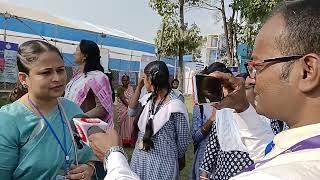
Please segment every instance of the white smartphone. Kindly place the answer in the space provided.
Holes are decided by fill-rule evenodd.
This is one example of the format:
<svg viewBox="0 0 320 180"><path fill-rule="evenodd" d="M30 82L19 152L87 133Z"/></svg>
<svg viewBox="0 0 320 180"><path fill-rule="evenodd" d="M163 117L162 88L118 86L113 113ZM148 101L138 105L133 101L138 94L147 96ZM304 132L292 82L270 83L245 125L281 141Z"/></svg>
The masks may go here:
<svg viewBox="0 0 320 180"><path fill-rule="evenodd" d="M195 98L195 104L201 105L202 104L211 104L216 102L220 102L223 98L223 88L221 82L217 79L211 76L200 74L198 74L193 77L193 90Z"/></svg>

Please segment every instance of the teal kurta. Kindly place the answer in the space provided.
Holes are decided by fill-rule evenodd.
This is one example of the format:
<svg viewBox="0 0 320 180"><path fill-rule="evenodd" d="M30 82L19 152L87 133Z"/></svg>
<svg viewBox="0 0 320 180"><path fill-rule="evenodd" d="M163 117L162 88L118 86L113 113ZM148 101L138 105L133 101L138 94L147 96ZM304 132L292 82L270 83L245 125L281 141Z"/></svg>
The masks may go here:
<svg viewBox="0 0 320 180"><path fill-rule="evenodd" d="M40 179L55 179L57 174L63 172L65 156L63 151L55 138L43 119L37 116L22 103L18 101L14 102L14 103L4 106L0 109L0 175L1 179L17 179L21 180ZM48 120L62 143L63 141L63 127L58 106L56 106L51 112L46 115L47 120ZM67 116L67 120L71 121L73 116L79 114L83 114L82 110L77 105L70 101L63 98L59 98L61 103ZM84 149L78 150L78 156L79 164L86 163L93 155L89 147L84 145ZM70 132L68 131L68 127L66 127L66 140L70 158L74 165L75 163L75 154Z"/></svg>

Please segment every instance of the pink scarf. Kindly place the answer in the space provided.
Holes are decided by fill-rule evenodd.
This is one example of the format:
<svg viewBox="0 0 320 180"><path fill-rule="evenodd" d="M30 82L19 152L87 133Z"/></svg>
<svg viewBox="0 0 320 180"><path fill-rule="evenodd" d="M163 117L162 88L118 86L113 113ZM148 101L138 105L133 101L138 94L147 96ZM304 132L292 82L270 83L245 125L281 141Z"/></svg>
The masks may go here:
<svg viewBox="0 0 320 180"><path fill-rule="evenodd" d="M102 105L105 109L107 111L108 115L101 119L108 123L110 128L113 128L113 123L112 96L112 92L109 80L107 76L101 72L99 71L89 71L86 76L82 73L76 74L68 84L65 93L65 97L70 100L74 102L80 106L86 98L87 94L91 88L93 92L97 97Z"/></svg>

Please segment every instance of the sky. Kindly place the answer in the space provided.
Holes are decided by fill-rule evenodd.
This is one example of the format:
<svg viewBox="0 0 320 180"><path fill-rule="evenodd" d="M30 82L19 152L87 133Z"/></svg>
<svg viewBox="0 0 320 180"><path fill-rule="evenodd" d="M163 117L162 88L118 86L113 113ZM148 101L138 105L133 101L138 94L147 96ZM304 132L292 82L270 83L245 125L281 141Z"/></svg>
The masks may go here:
<svg viewBox="0 0 320 180"><path fill-rule="evenodd" d="M157 15L155 11L149 7L148 0L0 0L2 2L8 2L8 3L37 10L48 12L51 14L65 17L78 20L84 20L95 24L117 29L154 44L154 37L161 24L161 17ZM200 27L202 35L204 35L223 32L221 22L216 20L216 13L211 11L200 9L188 9L185 14L186 21L190 24L195 23Z"/></svg>

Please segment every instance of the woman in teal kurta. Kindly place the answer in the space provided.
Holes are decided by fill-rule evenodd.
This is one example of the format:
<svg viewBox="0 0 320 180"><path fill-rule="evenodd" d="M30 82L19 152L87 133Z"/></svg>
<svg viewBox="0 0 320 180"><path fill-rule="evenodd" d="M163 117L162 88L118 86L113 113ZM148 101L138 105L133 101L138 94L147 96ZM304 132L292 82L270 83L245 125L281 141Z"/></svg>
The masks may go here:
<svg viewBox="0 0 320 180"><path fill-rule="evenodd" d="M54 179L89 180L93 173L94 167L89 160L93 154L86 145L80 151L77 147L73 140L73 135L69 123L75 115L83 113L81 109L75 104L61 97L64 92L66 84L66 72L62 55L56 47L46 42L37 40L32 40L24 43L19 47L17 57L18 76L20 85L14 90L10 99L15 101L5 106L0 109L0 179L7 179L30 180L39 179L43 180Z"/></svg>
<svg viewBox="0 0 320 180"><path fill-rule="evenodd" d="M64 161L64 154L59 145L55 140L50 130L46 126L45 121L36 115L27 107L19 101L15 101L14 103L4 106L0 110L0 179L23 179L27 180L40 179L50 179L60 173L63 173ZM49 112L46 116L53 128L57 130L58 139L63 139L63 129L60 117L58 106L56 106L53 111ZM77 105L70 101L62 98L60 98L60 102L66 113L69 122L76 114L83 114L82 110ZM92 154L88 147L84 146L85 147L78 151L78 159L80 164L87 163ZM75 165L75 156L71 138L69 131L66 129L67 135L67 141L71 162Z"/></svg>

